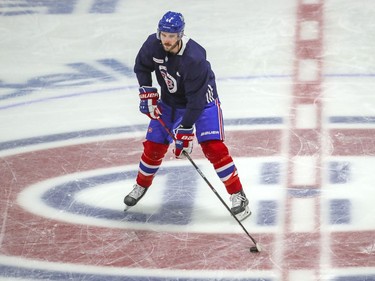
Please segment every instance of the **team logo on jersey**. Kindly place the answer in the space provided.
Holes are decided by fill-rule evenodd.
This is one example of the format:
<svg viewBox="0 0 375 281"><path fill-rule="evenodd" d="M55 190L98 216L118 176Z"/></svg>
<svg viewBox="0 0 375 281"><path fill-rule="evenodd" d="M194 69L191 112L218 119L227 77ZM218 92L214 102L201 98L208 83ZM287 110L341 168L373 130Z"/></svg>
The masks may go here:
<svg viewBox="0 0 375 281"><path fill-rule="evenodd" d="M175 93L177 90L177 82L173 76L169 74L166 67L161 65L160 64L159 69L161 74L167 86L169 92L171 93Z"/></svg>

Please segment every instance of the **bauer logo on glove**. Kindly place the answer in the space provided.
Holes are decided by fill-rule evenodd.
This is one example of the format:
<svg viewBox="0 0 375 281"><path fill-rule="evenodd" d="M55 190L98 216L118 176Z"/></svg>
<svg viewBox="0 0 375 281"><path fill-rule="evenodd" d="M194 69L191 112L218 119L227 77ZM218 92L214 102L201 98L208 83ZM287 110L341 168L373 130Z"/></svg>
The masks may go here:
<svg viewBox="0 0 375 281"><path fill-rule="evenodd" d="M158 106L159 104L159 93L158 93L156 88L154 87L147 86L143 86L139 88L139 93L140 103L139 108L142 113L147 115L148 116L152 119L158 119L161 114L161 112Z"/></svg>
<svg viewBox="0 0 375 281"><path fill-rule="evenodd" d="M184 152L189 154L192 152L193 146L193 142L195 134L194 133L194 128L184 128L180 125L175 131L175 148L174 153L176 157L180 159L184 157Z"/></svg>

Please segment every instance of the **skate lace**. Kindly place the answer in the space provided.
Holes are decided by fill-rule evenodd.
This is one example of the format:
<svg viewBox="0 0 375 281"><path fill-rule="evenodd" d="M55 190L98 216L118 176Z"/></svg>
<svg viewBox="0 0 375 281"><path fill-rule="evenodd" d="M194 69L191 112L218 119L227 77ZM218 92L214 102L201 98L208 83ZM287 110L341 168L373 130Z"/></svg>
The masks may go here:
<svg viewBox="0 0 375 281"><path fill-rule="evenodd" d="M239 193L232 194L230 198L230 199L232 202L232 207L236 207L241 205L242 202L246 201L246 197L244 196L239 192Z"/></svg>
<svg viewBox="0 0 375 281"><path fill-rule="evenodd" d="M129 196L133 197L133 198L137 199L142 196L145 190L146 189L138 185L134 185L134 189L130 192Z"/></svg>

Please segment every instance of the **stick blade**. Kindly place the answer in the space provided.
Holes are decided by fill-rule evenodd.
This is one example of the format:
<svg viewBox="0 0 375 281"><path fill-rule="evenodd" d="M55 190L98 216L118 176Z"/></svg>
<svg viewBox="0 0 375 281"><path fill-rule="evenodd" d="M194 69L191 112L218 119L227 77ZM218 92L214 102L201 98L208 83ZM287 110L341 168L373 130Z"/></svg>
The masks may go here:
<svg viewBox="0 0 375 281"><path fill-rule="evenodd" d="M250 247L250 252L254 253L258 253L262 251L262 248L259 243L256 243L255 246Z"/></svg>

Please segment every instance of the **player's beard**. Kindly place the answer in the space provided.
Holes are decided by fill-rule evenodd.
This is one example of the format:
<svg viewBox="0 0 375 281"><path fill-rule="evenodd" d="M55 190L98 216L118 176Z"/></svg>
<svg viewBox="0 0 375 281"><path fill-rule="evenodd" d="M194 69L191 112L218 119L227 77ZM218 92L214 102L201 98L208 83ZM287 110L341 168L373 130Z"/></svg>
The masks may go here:
<svg viewBox="0 0 375 281"><path fill-rule="evenodd" d="M177 52L173 52L174 49L179 46L179 44L180 40L178 40L175 44L171 45L167 44L169 45L163 44L163 47L166 52L177 53L178 51Z"/></svg>

